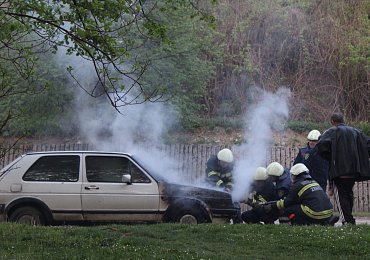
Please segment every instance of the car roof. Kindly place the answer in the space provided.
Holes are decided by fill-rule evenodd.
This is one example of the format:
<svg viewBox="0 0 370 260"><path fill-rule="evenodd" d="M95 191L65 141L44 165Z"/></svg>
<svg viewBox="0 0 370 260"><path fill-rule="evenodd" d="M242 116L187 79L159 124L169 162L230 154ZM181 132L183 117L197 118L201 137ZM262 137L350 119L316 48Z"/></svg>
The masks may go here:
<svg viewBox="0 0 370 260"><path fill-rule="evenodd" d="M124 155L133 156L132 154L123 152L117 152L99 151L94 151L81 150L77 151L45 151L31 152L27 152L26 155L31 155L36 154L34 155L47 154L67 154L65 153L72 154L82 154L80 153L89 154L96 154L115 155Z"/></svg>

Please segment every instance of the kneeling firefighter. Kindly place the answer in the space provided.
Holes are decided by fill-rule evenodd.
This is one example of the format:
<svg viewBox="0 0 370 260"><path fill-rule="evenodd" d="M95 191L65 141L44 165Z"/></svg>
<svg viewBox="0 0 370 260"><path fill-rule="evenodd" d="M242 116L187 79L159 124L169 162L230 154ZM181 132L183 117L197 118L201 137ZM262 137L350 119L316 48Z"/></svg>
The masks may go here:
<svg viewBox="0 0 370 260"><path fill-rule="evenodd" d="M274 203L264 205L265 210L269 210L272 208L284 209L285 213L289 217L291 224L302 225L320 224L323 225L334 224L337 220L337 218L333 217L333 207L327 195L320 186L309 174L308 168L303 163L299 163L290 168L291 178L293 183L288 195L285 199L281 199Z"/></svg>
<svg viewBox="0 0 370 260"><path fill-rule="evenodd" d="M262 222L265 224L274 224L274 221L278 219L278 210L272 210L266 214L261 206L264 203L268 201L273 201L278 199L275 190L275 186L269 177L264 167L257 167L254 177L254 181L251 186L251 191L246 202L247 205L251 206L251 209L246 211L241 214L241 219L246 223L258 223Z"/></svg>

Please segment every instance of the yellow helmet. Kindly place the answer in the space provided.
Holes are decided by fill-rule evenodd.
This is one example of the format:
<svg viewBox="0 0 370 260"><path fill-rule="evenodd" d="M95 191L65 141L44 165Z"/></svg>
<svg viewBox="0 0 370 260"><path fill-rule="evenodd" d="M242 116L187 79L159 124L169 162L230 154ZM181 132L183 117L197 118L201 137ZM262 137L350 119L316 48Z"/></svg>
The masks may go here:
<svg viewBox="0 0 370 260"><path fill-rule="evenodd" d="M273 162L269 164L266 169L267 170L267 174L271 176L275 176L279 177L283 175L284 171L284 169L282 165L280 163L276 162Z"/></svg>
<svg viewBox="0 0 370 260"><path fill-rule="evenodd" d="M231 150L226 148L221 150L220 150L217 155L218 160L223 161L229 163L233 162L233 154Z"/></svg>
<svg viewBox="0 0 370 260"><path fill-rule="evenodd" d="M297 163L299 164L295 164L290 170L290 173L295 176L296 176L302 173L308 173L309 171L307 167L303 164L301 163Z"/></svg>
<svg viewBox="0 0 370 260"><path fill-rule="evenodd" d="M268 177L268 175L266 171L266 168L262 167L258 167L255 172L254 179L255 180L266 180Z"/></svg>
<svg viewBox="0 0 370 260"><path fill-rule="evenodd" d="M318 130L313 130L309 132L307 136L307 139L310 141L318 141L319 138L321 134Z"/></svg>

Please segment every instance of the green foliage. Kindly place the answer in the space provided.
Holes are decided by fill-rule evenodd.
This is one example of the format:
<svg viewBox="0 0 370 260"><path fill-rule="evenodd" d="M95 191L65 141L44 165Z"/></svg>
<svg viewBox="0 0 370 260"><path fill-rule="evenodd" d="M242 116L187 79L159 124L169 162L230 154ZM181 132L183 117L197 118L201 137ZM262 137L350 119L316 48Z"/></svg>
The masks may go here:
<svg viewBox="0 0 370 260"><path fill-rule="evenodd" d="M59 134L71 129L73 127L70 122L68 126L61 125L64 119L68 118L69 113L71 113L70 106L72 99L71 89L64 87L67 83L64 75L59 73L53 60L47 55L38 55L36 64L31 81L27 81L17 78L16 72L8 72L7 76L11 79L8 83L7 87L11 88L12 94L0 98L0 121L4 121L8 113L11 117L7 124L2 129L1 134L7 136L26 136Z"/></svg>
<svg viewBox="0 0 370 260"><path fill-rule="evenodd" d="M314 129L318 130L322 133L327 129L331 127L332 126L328 123L316 122L296 121L289 121L287 127L293 131L300 133L308 132ZM370 136L370 123L368 122L360 121L362 122L353 123L349 123L349 125L354 127L358 129L368 136Z"/></svg>
<svg viewBox="0 0 370 260"><path fill-rule="evenodd" d="M370 227L366 225L340 228L313 226L261 225L229 225L215 224L193 225L166 224L150 225L114 225L83 227L72 227L68 226L54 227L35 227L5 223L0 225L0 238L2 242L0 245L1 255L3 259L52 259L56 258L69 259L298 259L336 259L346 257L353 259L369 259L370 245Z"/></svg>
<svg viewBox="0 0 370 260"><path fill-rule="evenodd" d="M300 133L307 132L308 132L314 129L319 130L321 133L330 127L330 124L328 123L315 122L297 121L288 121L287 127L293 131Z"/></svg>
<svg viewBox="0 0 370 260"><path fill-rule="evenodd" d="M167 40L160 45L155 42L148 42L143 40L143 47L134 52L133 57L145 64L146 61L150 61L142 78L145 93L151 93L158 89L168 97L180 113L184 125L192 125L197 126L195 114L204 114L205 108L202 99L208 81L214 70L215 64L203 58L204 52L211 48L212 30L209 26L209 20L201 16L193 16L194 9L181 2L171 1L165 2L159 3L161 12L151 12L151 19L158 21L166 27L166 32Z"/></svg>
<svg viewBox="0 0 370 260"><path fill-rule="evenodd" d="M368 136L370 136L370 123L368 122L361 121L361 122L356 123L355 122L353 126L360 130L361 131Z"/></svg>

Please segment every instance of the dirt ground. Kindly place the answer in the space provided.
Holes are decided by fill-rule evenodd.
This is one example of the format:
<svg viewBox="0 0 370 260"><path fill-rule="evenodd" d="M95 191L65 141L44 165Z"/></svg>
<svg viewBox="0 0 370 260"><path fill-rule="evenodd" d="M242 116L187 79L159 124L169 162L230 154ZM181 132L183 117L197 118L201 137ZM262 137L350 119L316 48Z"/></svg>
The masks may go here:
<svg viewBox="0 0 370 260"><path fill-rule="evenodd" d="M192 133L174 133L167 136L167 137L170 142L192 144L206 144L223 145L230 146L240 144L244 142L254 134L252 133L245 133L241 130L231 130L233 131L217 128L213 130L199 130ZM292 147L301 146L306 144L306 139L307 133L300 134L289 130L289 129L283 132L277 132L273 133L273 141L275 145L288 146Z"/></svg>
<svg viewBox="0 0 370 260"><path fill-rule="evenodd" d="M254 133L245 133L241 130L227 130L220 128L216 128L212 130L199 130L192 132L180 132L163 135L164 143L196 144L223 145L232 147L230 146L241 144L247 139L251 137ZM8 138L0 137L0 144L8 143L13 144L16 142L24 144L32 143L33 144L50 144L73 143L84 143L85 139L78 137L55 137L46 136L42 137L36 137L30 138L26 137L20 138ZM292 147L299 147L306 144L306 137L307 133L300 134L287 129L286 131L273 133L273 145Z"/></svg>

